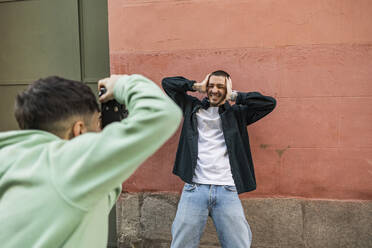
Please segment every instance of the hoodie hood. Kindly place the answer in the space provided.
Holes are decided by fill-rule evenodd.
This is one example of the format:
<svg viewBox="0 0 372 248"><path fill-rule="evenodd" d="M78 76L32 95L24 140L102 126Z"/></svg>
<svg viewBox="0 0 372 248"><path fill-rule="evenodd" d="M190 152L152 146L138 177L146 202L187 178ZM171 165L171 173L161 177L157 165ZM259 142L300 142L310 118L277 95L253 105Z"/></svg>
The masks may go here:
<svg viewBox="0 0 372 248"><path fill-rule="evenodd" d="M36 137L39 142L40 142L40 137L43 136L45 137L45 141L49 141L54 139L58 137L51 133L39 130L19 130L17 131L0 132L0 151L4 148L8 146L16 145L20 145L23 143L29 143L36 140Z"/></svg>
<svg viewBox="0 0 372 248"><path fill-rule="evenodd" d="M48 132L38 130L21 130L17 131L0 132L0 181L2 177L11 166L14 160L15 161L25 149L29 149L43 143L58 139L60 138Z"/></svg>

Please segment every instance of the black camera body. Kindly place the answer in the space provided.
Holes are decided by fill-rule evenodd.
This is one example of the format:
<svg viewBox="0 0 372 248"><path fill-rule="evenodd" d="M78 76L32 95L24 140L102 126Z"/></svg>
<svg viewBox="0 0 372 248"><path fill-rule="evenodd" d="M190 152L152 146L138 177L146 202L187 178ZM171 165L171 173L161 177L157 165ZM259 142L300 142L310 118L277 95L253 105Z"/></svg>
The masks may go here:
<svg viewBox="0 0 372 248"><path fill-rule="evenodd" d="M115 100L111 100L101 104L101 127L103 128L109 124L116 121L120 121L127 117L128 116L128 112L124 104L120 104ZM107 92L106 88L100 88L99 95L100 96L101 96Z"/></svg>

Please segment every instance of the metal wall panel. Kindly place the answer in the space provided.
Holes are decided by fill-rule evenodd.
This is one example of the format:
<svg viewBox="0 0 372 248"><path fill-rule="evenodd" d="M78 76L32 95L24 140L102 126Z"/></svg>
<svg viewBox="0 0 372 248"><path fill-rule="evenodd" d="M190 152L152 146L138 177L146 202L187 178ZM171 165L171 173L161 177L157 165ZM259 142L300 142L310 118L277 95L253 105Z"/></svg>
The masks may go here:
<svg viewBox="0 0 372 248"><path fill-rule="evenodd" d="M109 52L108 29L108 24L107 1L101 0L79 0L80 26L81 48L82 70L82 82L97 82L100 78L106 77L110 74L109 67Z"/></svg>
<svg viewBox="0 0 372 248"><path fill-rule="evenodd" d="M2 35L0 43L0 131L9 130L18 128L13 116L13 108L16 91L26 87L14 87L14 85L26 85L39 78L51 75L56 75L88 83L96 83L99 79L109 75L109 57L108 34L107 1L103 0L30 0L26 1L0 1L0 31Z"/></svg>
<svg viewBox="0 0 372 248"><path fill-rule="evenodd" d="M17 93L23 91L26 87L27 89L27 85L14 85L10 86L0 86L0 93L1 91L0 98L1 96L0 103L0 131L12 130L18 128L18 126L14 117L14 103Z"/></svg>
<svg viewBox="0 0 372 248"><path fill-rule="evenodd" d="M0 43L0 131L19 129L14 116L14 103L17 93L23 91L28 84L39 78L51 75L56 75L84 82L97 94L97 86L96 82L100 79L109 75L109 55L108 34L107 1L103 0L36 0L20 1L0 0L0 31L2 35ZM117 247L116 240L116 216L114 207L110 214L108 247Z"/></svg>
<svg viewBox="0 0 372 248"><path fill-rule="evenodd" d="M0 40L0 84L26 84L39 78L54 74L77 80L81 79L80 60L79 25L78 4L76 0L34 0L30 1L17 1L0 3L0 30L2 37Z"/></svg>

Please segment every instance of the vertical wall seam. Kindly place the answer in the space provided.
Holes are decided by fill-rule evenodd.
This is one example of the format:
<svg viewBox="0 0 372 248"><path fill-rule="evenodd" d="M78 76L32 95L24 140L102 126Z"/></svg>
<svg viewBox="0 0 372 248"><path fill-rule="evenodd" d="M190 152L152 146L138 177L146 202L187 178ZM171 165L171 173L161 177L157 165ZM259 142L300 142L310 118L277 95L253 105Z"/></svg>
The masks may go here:
<svg viewBox="0 0 372 248"><path fill-rule="evenodd" d="M84 46L83 41L84 37L83 18L83 0L77 0L78 8L78 21L79 39L79 45L80 63L80 80L85 83L84 79L85 77L85 72L84 53Z"/></svg>

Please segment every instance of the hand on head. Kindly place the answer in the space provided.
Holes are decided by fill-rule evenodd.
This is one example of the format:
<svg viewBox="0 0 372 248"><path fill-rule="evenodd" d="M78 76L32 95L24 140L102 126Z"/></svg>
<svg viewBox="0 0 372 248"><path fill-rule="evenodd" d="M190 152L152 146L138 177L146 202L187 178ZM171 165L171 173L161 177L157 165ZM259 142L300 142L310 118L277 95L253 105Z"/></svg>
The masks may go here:
<svg viewBox="0 0 372 248"><path fill-rule="evenodd" d="M208 90L207 88L208 82L212 73L209 73L202 82L198 83L194 83L194 87L193 85L194 90L196 90L201 93L207 93L208 95ZM232 92L232 81L230 76L226 76L225 78L226 92L225 100L229 101L231 100Z"/></svg>
<svg viewBox="0 0 372 248"><path fill-rule="evenodd" d="M211 74L207 74L207 75L203 81L199 83L194 83L193 87L194 89L195 90L196 90L201 93L206 93L207 91L207 85L210 75Z"/></svg>
<svg viewBox="0 0 372 248"><path fill-rule="evenodd" d="M231 77L226 77L226 98L224 98L228 101L231 100L232 90L232 82Z"/></svg>

